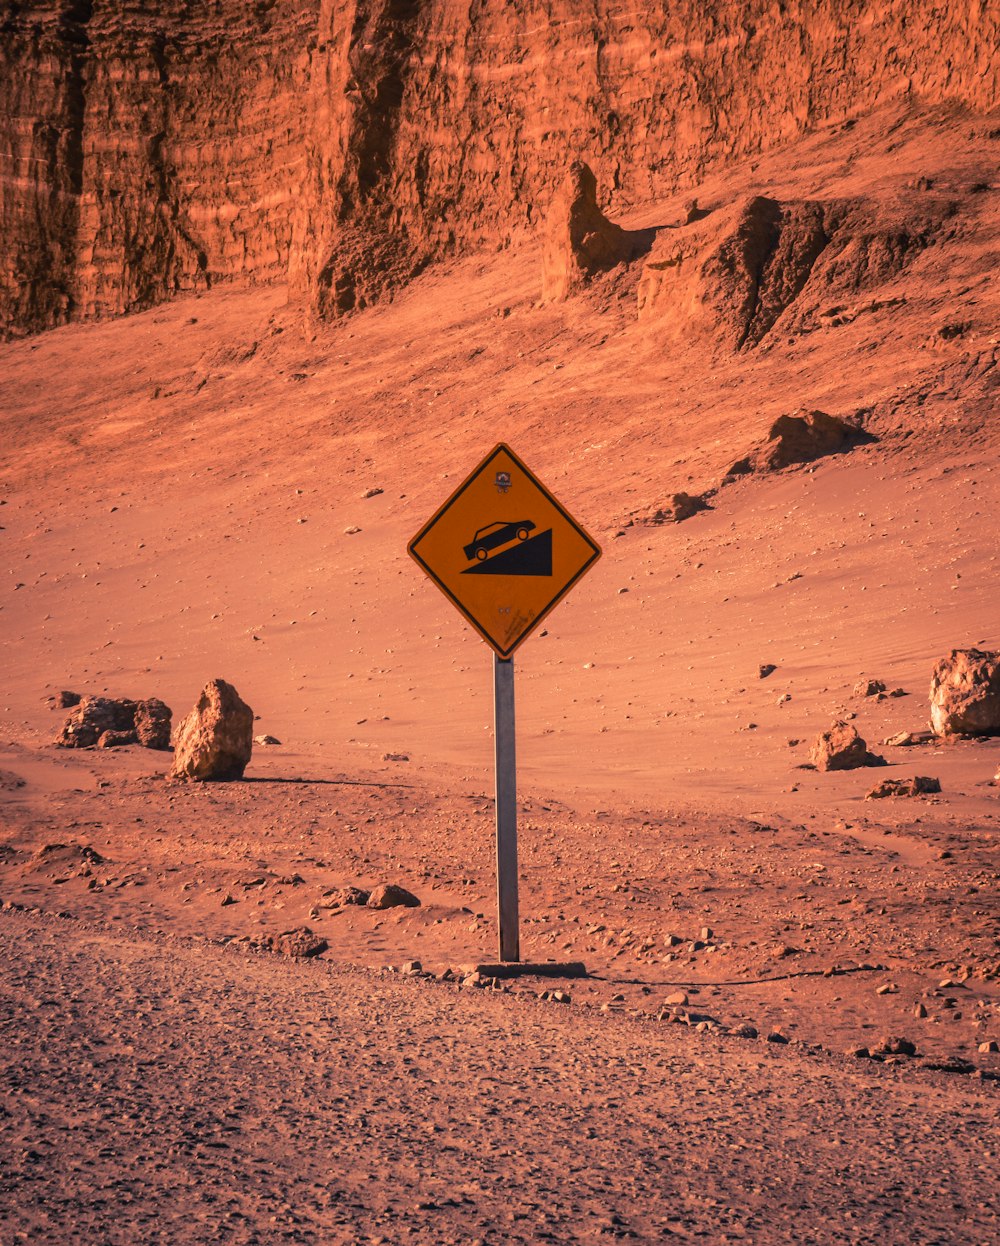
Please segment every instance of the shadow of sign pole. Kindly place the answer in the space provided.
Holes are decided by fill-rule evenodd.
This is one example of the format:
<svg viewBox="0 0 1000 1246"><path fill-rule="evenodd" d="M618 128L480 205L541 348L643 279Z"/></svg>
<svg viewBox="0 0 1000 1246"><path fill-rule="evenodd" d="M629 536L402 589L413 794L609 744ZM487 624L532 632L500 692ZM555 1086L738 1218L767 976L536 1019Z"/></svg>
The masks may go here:
<svg viewBox="0 0 1000 1246"><path fill-rule="evenodd" d="M514 665L513 658L502 659L494 652L494 699L497 885L499 930L499 958L501 962L516 962L520 959L519 938L516 784Z"/></svg>

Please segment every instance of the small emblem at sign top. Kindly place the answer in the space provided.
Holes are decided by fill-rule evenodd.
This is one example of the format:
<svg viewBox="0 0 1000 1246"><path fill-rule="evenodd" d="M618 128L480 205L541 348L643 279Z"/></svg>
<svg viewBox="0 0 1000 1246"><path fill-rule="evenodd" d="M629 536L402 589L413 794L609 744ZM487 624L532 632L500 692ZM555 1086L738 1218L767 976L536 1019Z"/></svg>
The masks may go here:
<svg viewBox="0 0 1000 1246"><path fill-rule="evenodd" d="M510 490L512 482L510 473L506 471L497 471L495 478L497 491L502 494L506 494Z"/></svg>

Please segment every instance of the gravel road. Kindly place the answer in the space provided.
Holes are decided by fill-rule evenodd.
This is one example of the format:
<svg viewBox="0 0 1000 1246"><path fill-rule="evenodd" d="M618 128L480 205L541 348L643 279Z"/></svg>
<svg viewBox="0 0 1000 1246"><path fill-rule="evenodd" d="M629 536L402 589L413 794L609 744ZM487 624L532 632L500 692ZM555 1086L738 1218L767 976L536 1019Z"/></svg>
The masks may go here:
<svg viewBox="0 0 1000 1246"><path fill-rule="evenodd" d="M713 1243L983 1243L1000 1238L996 1084L808 1054L807 1048L717 1037L596 1010L311 962L307 963L26 912L0 912L0 1242L75 1243L502 1243L698 1240Z"/></svg>

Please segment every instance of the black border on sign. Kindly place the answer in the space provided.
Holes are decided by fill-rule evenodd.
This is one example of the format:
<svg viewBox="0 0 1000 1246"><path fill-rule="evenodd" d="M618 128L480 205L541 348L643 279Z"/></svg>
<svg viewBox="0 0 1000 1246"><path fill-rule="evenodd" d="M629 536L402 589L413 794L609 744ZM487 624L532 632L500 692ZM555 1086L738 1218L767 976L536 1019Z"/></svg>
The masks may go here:
<svg viewBox="0 0 1000 1246"><path fill-rule="evenodd" d="M532 632L601 556L603 551L599 545L581 524L572 517L552 494L505 443L499 443L480 463L437 510L407 545L407 552L454 605L500 658L507 659ZM592 548L594 552L567 584L561 588L551 600L506 649L496 643L458 599L416 552L416 546L457 499L500 453L506 453L560 513L570 526L576 530Z"/></svg>

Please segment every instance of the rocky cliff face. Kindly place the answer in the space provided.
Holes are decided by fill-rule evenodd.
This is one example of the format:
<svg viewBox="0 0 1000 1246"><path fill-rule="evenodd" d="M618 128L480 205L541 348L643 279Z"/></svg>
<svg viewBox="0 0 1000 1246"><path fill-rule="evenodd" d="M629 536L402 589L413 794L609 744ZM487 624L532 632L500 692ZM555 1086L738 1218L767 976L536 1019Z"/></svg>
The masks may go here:
<svg viewBox="0 0 1000 1246"><path fill-rule="evenodd" d="M0 0L0 331L34 331L71 319L118 313L221 280L290 281L293 294L322 316L365 306L449 250L501 245L535 226L573 158L586 159L617 212L698 179L712 165L776 145L811 127L835 123L907 94L988 111L1000 103L1000 16L992 5L898 0L685 0L676 5L634 6L567 0L240 0Z"/></svg>

